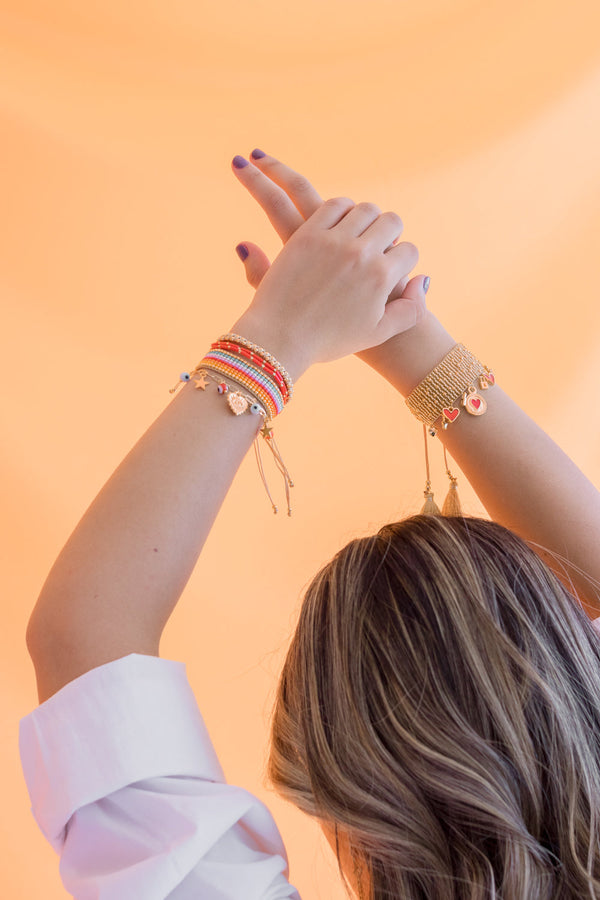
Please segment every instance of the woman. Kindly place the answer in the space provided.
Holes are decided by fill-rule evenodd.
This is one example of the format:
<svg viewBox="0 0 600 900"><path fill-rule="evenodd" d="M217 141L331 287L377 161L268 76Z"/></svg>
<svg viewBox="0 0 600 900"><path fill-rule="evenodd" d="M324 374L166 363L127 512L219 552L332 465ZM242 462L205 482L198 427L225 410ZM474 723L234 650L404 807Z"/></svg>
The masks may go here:
<svg viewBox="0 0 600 900"><path fill-rule="evenodd" d="M273 720L270 776L277 789L320 822L340 861L342 873L359 897L450 900L600 897L600 642L590 620L599 615L600 495L575 465L495 383L493 374L460 346L425 307L426 280L408 276L419 258L415 245L398 241L403 225L398 215L341 197L324 203L308 181L262 151L253 151L253 165L236 156L233 171L266 212L285 244L272 266L254 244L246 261L248 281L258 289L248 309L203 359L180 392L119 466L70 537L46 580L31 618L26 640L36 669L40 706L21 722L21 755L36 820L61 857L62 881L75 898L292 898L285 849L269 811L246 791L226 784L181 664L157 658L161 633L182 592L240 462L259 433L289 480L273 439L272 420L291 397L294 382L313 364L356 353L400 391L453 455L494 520L419 515L349 544L316 576L308 591L282 673ZM442 362L459 354L450 375Z"/></svg>

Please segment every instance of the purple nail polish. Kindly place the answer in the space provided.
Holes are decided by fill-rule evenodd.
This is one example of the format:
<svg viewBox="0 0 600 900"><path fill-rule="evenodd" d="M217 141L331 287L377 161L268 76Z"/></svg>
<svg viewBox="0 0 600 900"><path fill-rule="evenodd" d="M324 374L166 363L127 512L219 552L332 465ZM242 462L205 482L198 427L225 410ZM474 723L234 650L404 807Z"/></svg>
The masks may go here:
<svg viewBox="0 0 600 900"><path fill-rule="evenodd" d="M249 163L245 158L239 155L236 155L233 160L234 167L238 168L242 168L248 165Z"/></svg>
<svg viewBox="0 0 600 900"><path fill-rule="evenodd" d="M428 290L430 285L430 277L426 276L423 282L423 289L426 294Z"/></svg>
<svg viewBox="0 0 600 900"><path fill-rule="evenodd" d="M236 245L236 251L241 260L245 261L249 254L249 252L246 246L242 244Z"/></svg>
<svg viewBox="0 0 600 900"><path fill-rule="evenodd" d="M251 157L255 159L260 159L266 156L266 155L263 151L259 149L254 149L251 154Z"/></svg>

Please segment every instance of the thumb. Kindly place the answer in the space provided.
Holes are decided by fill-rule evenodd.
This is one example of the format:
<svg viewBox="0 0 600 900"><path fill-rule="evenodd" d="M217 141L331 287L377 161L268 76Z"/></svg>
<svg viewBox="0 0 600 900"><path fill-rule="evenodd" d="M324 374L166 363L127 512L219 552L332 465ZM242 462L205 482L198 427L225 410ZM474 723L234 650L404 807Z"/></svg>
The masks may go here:
<svg viewBox="0 0 600 900"><path fill-rule="evenodd" d="M246 241L236 246L236 250L245 267L247 281L253 288L257 289L264 276L270 267L270 263L268 258L258 245Z"/></svg>
<svg viewBox="0 0 600 900"><path fill-rule="evenodd" d="M424 318L427 309L425 300L425 296L429 287L429 277L419 275L409 280L404 289L401 297L388 301L386 305L384 315L377 328L377 337L381 333L381 343L398 334L415 326Z"/></svg>

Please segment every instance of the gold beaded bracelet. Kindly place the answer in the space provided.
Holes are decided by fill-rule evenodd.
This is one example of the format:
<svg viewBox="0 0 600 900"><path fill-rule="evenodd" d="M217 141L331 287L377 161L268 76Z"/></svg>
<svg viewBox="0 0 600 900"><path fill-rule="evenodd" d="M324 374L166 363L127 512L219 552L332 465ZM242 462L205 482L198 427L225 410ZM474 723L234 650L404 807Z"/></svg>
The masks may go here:
<svg viewBox="0 0 600 900"><path fill-rule="evenodd" d="M435 424L441 415L444 430L459 417L461 405L470 415L480 416L488 410L486 400L477 391L485 391L495 384L496 379L492 371L484 365L462 344L456 344L434 369L410 393L405 402L415 417L423 423L423 428L427 478L424 492L425 502L420 514L433 515L462 516L462 512L457 489L457 480L449 468L445 445L444 454L446 473L450 480L450 488L441 512L435 502L431 482L427 444L427 430L433 438L438 434Z"/></svg>
<svg viewBox="0 0 600 900"><path fill-rule="evenodd" d="M455 345L441 361L414 389L405 400L406 404L414 416L427 426L431 435L435 436L437 429L433 427L438 418L442 417L442 428L446 428L459 417L460 411L457 398L461 397L461 404L471 415L481 415L486 411L487 405L483 397L478 394L473 382L478 379L478 388L485 390L496 382L492 372L475 357L464 345L459 343Z"/></svg>

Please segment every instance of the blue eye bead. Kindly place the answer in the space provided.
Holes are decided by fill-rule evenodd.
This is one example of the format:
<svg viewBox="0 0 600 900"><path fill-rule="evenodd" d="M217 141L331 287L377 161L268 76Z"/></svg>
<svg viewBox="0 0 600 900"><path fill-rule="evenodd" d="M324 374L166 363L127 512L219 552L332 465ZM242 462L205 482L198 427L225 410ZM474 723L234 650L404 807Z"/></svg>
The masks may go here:
<svg viewBox="0 0 600 900"><path fill-rule="evenodd" d="M180 374L180 380L183 382L189 382L191 377L189 373L188 372L184 372Z"/></svg>
<svg viewBox="0 0 600 900"><path fill-rule="evenodd" d="M218 384L218 393L221 394L227 393L228 389L228 387L225 383L222 383Z"/></svg>
<svg viewBox="0 0 600 900"><path fill-rule="evenodd" d="M260 414L261 410L261 408L259 404L255 403L251 405L250 410L252 414Z"/></svg>

